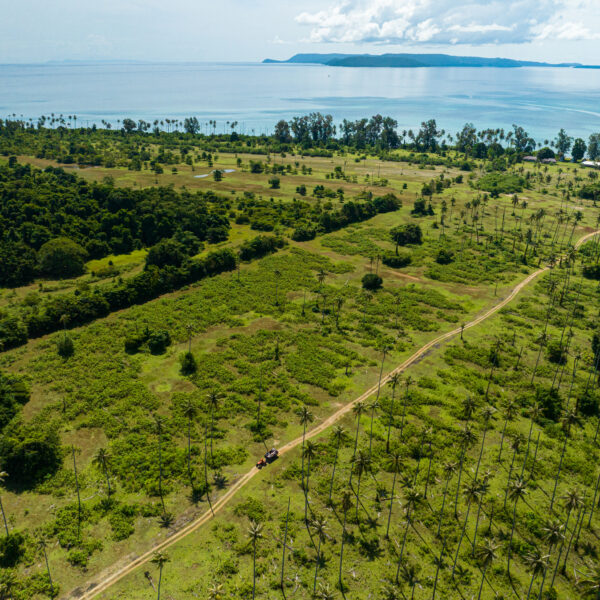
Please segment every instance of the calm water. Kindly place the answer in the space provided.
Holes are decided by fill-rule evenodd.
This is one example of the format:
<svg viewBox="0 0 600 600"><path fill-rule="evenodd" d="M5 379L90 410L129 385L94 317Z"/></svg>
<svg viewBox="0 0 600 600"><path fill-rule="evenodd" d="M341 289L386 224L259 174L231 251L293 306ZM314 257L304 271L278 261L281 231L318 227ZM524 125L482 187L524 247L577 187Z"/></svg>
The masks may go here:
<svg viewBox="0 0 600 600"><path fill-rule="evenodd" d="M418 127L422 119L435 118L447 131L456 132L467 120L479 127L510 127L514 122L522 125L539 140L554 137L560 127L565 127L570 134L585 137L600 130L600 70L536 68L508 69L433 68L415 69L349 69L318 66L241 64L120 64L0 65L0 117L15 114L34 118L52 113L77 114L79 125L103 120L114 122L125 117L148 120L197 116L202 123L216 118L218 133L227 128L226 121L239 121L238 132L270 132L276 120L315 111L331 113L337 122L344 118L355 119L379 113L397 118L401 129Z"/></svg>

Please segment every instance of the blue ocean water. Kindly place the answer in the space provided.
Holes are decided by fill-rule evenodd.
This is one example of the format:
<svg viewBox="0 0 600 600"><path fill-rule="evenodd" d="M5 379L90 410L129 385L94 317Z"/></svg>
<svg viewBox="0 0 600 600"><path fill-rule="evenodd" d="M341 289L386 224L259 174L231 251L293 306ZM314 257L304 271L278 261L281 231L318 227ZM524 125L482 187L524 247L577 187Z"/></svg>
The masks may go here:
<svg viewBox="0 0 600 600"><path fill-rule="evenodd" d="M396 118L401 129L417 128L424 119L435 118L440 126L453 134L468 120L480 128L510 128L513 122L523 126L539 141L554 137L562 126L572 135L584 137L600 130L600 70L560 68L433 68L399 69L332 68L327 66L195 63L64 63L36 65L0 65L0 118L13 114L35 119L41 115L75 114L79 125L108 121L114 123L125 117L148 120L197 116L208 131L208 120L217 120L217 132L229 131L228 121L238 121L237 131L247 133L269 133L277 120L316 111L332 114L335 120L364 118L378 113Z"/></svg>

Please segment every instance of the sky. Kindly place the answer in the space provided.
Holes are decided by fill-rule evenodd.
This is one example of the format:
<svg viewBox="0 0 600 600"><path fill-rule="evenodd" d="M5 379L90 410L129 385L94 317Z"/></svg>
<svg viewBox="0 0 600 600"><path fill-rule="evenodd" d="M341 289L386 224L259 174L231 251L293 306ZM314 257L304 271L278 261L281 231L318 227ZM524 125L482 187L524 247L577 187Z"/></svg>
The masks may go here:
<svg viewBox="0 0 600 600"><path fill-rule="evenodd" d="M389 52L440 52L459 55L504 57L555 62L600 63L600 6L596 0L210 0L19 0L3 6L0 21L0 63L24 63L69 60L225 61L252 62L270 58L283 59L300 52L384 53Z"/></svg>

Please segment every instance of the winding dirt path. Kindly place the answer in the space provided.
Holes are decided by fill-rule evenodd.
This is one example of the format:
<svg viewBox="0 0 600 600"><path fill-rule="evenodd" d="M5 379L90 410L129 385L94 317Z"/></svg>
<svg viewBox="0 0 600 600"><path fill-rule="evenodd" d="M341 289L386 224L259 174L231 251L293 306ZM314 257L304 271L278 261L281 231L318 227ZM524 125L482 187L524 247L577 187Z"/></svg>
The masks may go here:
<svg viewBox="0 0 600 600"><path fill-rule="evenodd" d="M78 588L63 598L67 599L92 600L143 564L151 560L155 552L165 550L190 534L206 523L219 511L259 472L257 468L253 468L232 485L213 505L213 512L208 511L190 523L127 564L111 573L104 572L99 575L101 581L92 581L85 585L85 589ZM381 386L385 385L394 374L401 373L420 360L433 348L438 346L445 341L461 333L460 327L437 337L423 346L401 364L381 379ZM509 303L530 283L540 275L548 271L548 266L535 271L514 287L508 296L484 313L465 325L464 330L469 329L478 325L492 316ZM351 402L341 408L315 427L306 432L306 439L310 439L321 434L349 412L356 403L367 400L371 396L377 393L379 382ZM300 445L303 441L301 436L280 447L280 455L284 455ZM578 240L575 247L579 247L589 239L600 234L600 230L587 234Z"/></svg>

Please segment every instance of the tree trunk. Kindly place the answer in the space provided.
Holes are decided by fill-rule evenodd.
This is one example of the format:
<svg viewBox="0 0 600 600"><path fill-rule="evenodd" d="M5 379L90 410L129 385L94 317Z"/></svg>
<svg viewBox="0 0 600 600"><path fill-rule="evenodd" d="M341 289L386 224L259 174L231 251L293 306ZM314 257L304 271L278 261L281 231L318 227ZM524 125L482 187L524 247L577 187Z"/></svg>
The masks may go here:
<svg viewBox="0 0 600 600"><path fill-rule="evenodd" d="M9 535L9 531L6 517L1 498L0 496L0 510L2 514L4 525L5 527L6 537L10 536Z"/></svg>
<svg viewBox="0 0 600 600"><path fill-rule="evenodd" d="M336 448L336 452L333 466L330 487L329 491L328 504L331 505L332 501L332 490L333 488L336 469L339 451L339 449L341 441L341 436L339 439L338 437L338 442Z"/></svg>
<svg viewBox="0 0 600 600"><path fill-rule="evenodd" d="M161 591L162 571L163 567L161 564L159 567L159 578L157 588L157 600L160 600Z"/></svg>
<svg viewBox="0 0 600 600"><path fill-rule="evenodd" d="M386 447L386 453L387 451L389 454L390 438L391 428L393 420L393 412L395 397L395 386L393 386L392 391L392 396L389 415L388 430L387 434Z"/></svg>
<svg viewBox="0 0 600 600"><path fill-rule="evenodd" d="M454 574L460 550L465 533L471 506L471 499L469 498L467 505L467 510L461 534L457 548L453 564L452 571L452 578Z"/></svg>
<svg viewBox="0 0 600 600"><path fill-rule="evenodd" d="M253 587L252 596L253 600L255 599L256 581L256 539L254 539L253 542Z"/></svg>
<svg viewBox="0 0 600 600"><path fill-rule="evenodd" d="M386 532L386 536L385 534L386 539L389 539L389 532L391 520L393 503L394 497L395 489L397 474L397 469L395 469L394 472L393 482L390 500L390 505L387 525Z"/></svg>
<svg viewBox="0 0 600 600"><path fill-rule="evenodd" d="M567 444L568 440L568 436L565 436L565 442L562 450L558 469L556 474L555 481L551 503L550 509L552 512L555 499L557 488L558 482L560 475Z"/></svg>
<svg viewBox="0 0 600 600"><path fill-rule="evenodd" d="M286 551L289 517L291 498L288 498L288 506L286 518L284 537L283 545L282 558L281 579L280 584L283 597L286 598L285 593L284 577L285 567L285 563Z"/></svg>
<svg viewBox="0 0 600 600"><path fill-rule="evenodd" d="M514 533L516 522L516 512L518 500L518 496L515 500L513 512L513 519L510 539L508 547L507 570L508 574L510 578L510 564L512 548L512 544Z"/></svg>
<svg viewBox="0 0 600 600"><path fill-rule="evenodd" d="M481 584L480 585L478 594L477 599L480 600L481 598L482 591L485 580L486 574L488 568L488 564L487 563L484 567L482 574Z"/></svg>

